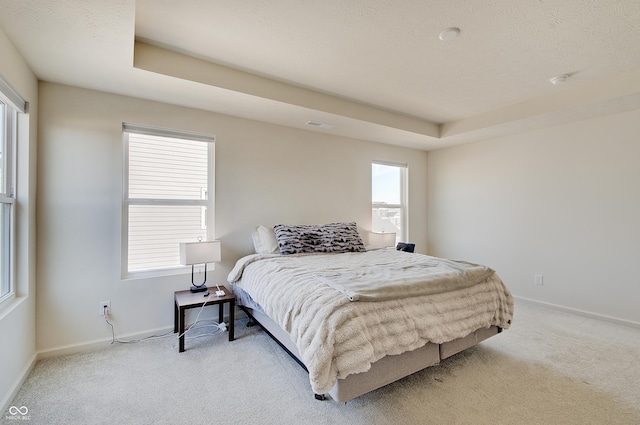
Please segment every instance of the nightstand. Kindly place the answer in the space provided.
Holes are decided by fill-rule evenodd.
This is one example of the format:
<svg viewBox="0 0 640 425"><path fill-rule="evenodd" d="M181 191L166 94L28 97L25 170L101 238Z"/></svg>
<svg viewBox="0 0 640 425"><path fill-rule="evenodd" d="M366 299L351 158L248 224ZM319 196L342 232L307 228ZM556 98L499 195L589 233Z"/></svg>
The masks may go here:
<svg viewBox="0 0 640 425"><path fill-rule="evenodd" d="M229 336L229 341L234 341L235 302L236 298L225 286L219 287L225 292L225 296L217 296L212 288L210 295L205 297L202 292L191 292L190 290L178 291L174 293L175 306L174 307L174 333L179 332L179 352L184 352L184 342L185 312L187 309L196 308L211 305L219 305L219 323L223 322L224 303L229 303L229 324L228 328Z"/></svg>

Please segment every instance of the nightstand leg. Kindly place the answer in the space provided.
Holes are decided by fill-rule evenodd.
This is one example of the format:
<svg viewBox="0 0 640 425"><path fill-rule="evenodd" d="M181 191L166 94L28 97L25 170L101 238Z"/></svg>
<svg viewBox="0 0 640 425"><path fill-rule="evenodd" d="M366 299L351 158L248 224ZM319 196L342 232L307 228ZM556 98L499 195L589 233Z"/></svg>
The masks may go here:
<svg viewBox="0 0 640 425"><path fill-rule="evenodd" d="M178 309L177 302L174 302L174 333L177 333L179 329L178 328L178 316L179 312Z"/></svg>
<svg viewBox="0 0 640 425"><path fill-rule="evenodd" d="M229 316L230 320L229 329L229 341L233 341L234 339L234 332L235 312L235 301L231 300L229 304Z"/></svg>
<svg viewBox="0 0 640 425"><path fill-rule="evenodd" d="M185 309L183 308L179 308L179 340L179 352L184 352L184 342L185 336L184 337L185 316Z"/></svg>
<svg viewBox="0 0 640 425"><path fill-rule="evenodd" d="M219 319L218 323L223 323L223 318L224 306L224 302L218 305L219 309Z"/></svg>

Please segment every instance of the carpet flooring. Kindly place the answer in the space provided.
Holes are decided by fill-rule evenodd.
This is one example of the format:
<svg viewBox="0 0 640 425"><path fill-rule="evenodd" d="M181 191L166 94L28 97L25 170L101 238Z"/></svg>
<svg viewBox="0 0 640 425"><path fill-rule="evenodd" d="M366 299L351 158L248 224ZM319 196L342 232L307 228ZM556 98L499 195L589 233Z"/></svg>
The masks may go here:
<svg viewBox="0 0 640 425"><path fill-rule="evenodd" d="M346 403L314 400L306 372L257 327L247 328L244 320L236 321L236 340L228 343L226 332L188 340L185 353L179 353L175 336L132 344L115 344L103 350L40 360L11 404L17 408L28 408L27 418L6 411L0 420L1 424L279 424L640 424L640 329L570 314L523 302L517 302L513 328L434 366Z"/></svg>

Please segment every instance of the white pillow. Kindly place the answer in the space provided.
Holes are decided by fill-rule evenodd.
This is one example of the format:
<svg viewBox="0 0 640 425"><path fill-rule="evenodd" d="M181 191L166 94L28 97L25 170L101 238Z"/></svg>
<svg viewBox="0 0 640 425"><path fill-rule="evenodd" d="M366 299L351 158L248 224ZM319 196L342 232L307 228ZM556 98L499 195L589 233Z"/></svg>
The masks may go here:
<svg viewBox="0 0 640 425"><path fill-rule="evenodd" d="M255 251L258 254L269 254L280 253L278 243L274 231L264 226L261 225L256 227L256 232L252 233L252 237Z"/></svg>

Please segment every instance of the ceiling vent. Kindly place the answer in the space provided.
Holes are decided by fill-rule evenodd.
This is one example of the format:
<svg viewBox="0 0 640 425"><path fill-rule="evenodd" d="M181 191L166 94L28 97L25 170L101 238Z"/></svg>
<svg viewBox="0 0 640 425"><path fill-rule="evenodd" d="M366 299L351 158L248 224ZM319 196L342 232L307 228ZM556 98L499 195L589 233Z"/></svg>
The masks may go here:
<svg viewBox="0 0 640 425"><path fill-rule="evenodd" d="M334 125L324 123L316 121L307 121L305 124L312 127L325 129L329 129L334 128Z"/></svg>

